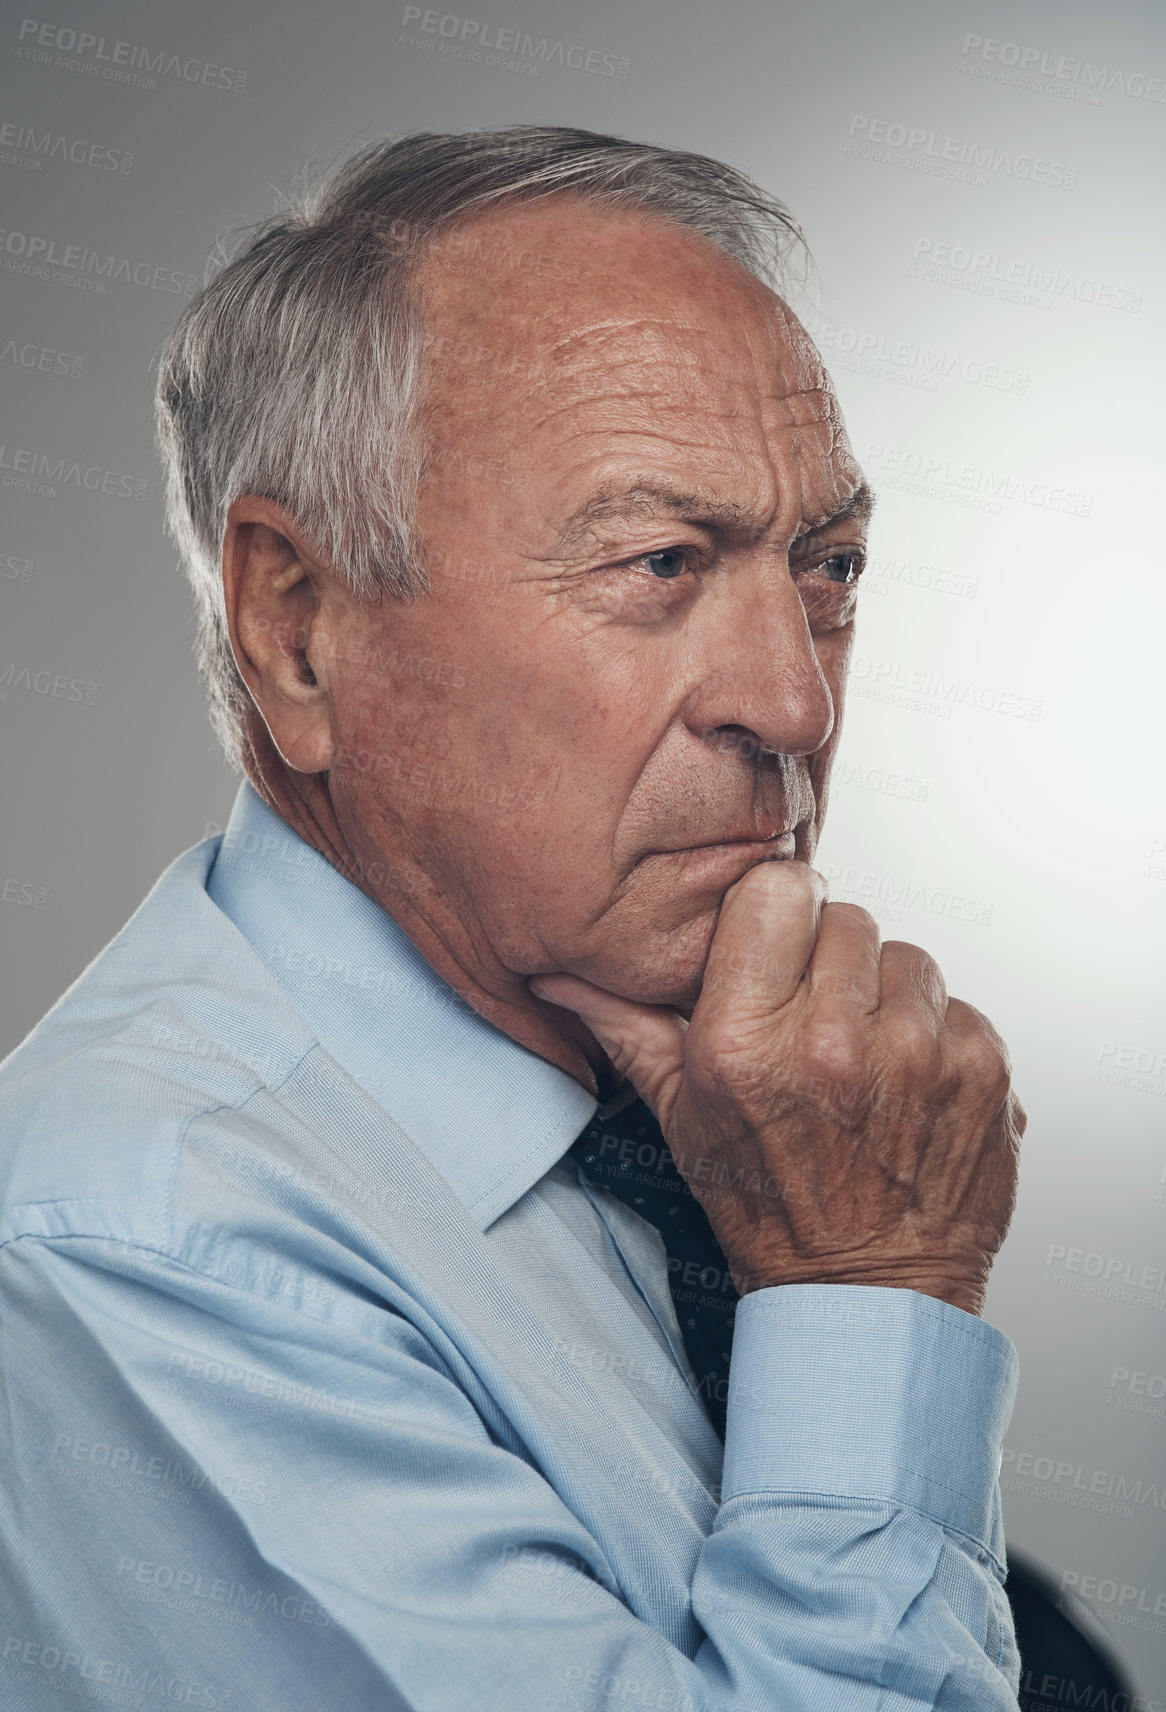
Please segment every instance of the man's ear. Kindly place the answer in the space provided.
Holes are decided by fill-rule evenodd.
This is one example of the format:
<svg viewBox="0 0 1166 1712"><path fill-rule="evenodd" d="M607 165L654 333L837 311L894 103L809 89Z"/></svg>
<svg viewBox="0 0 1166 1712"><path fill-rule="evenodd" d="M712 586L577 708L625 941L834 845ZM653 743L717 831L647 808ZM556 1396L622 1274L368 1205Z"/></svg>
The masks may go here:
<svg viewBox="0 0 1166 1712"><path fill-rule="evenodd" d="M222 567L226 612L232 649L239 670L283 760L292 770L312 774L325 771L332 765L331 705L327 668L330 603L325 597L334 591L335 575L319 561L289 515L279 505L249 494L236 500L229 508L223 546Z"/></svg>

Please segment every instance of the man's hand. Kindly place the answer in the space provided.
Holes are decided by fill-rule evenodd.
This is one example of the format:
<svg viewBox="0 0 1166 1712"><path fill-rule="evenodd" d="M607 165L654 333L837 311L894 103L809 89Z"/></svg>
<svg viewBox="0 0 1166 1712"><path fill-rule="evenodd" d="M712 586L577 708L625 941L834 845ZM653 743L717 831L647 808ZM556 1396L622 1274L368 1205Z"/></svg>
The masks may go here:
<svg viewBox="0 0 1166 1712"><path fill-rule="evenodd" d="M807 865L790 861L757 865L725 895L698 1002L687 1025L673 1010L634 1004L570 975L539 976L530 983L540 997L576 1012L655 1112L681 1172L704 1207L742 1294L771 1285L813 1282L913 1288L976 1314L1014 1206L1019 1140L1027 1120L1011 1089L1005 1045L985 1017L959 1000L949 1000L940 970L925 952L901 941L882 944L874 918L858 906L825 903L825 882Z"/></svg>

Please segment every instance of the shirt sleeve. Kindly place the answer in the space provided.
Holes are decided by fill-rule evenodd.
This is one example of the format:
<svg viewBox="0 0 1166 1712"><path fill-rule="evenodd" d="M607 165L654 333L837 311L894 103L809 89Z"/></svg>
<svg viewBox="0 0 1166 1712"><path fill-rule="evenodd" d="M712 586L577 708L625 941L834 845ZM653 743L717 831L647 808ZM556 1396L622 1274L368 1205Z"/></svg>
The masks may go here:
<svg viewBox="0 0 1166 1712"><path fill-rule="evenodd" d="M386 1311L374 1336L367 1315L308 1311L290 1295L258 1297L179 1266L166 1256L94 1239L20 1239L0 1254L0 1437L7 1439L0 1534L0 1703L16 1712L56 1711L83 1698L129 1707L171 1704L246 1712L316 1712L330 1704L376 1712L807 1712L983 1712L1015 1706L1017 1665L1001 1583L996 1477L1013 1376L1011 1346L982 1322L911 1292L811 1286L760 1291L741 1303L735 1337L724 1490L716 1524L700 1553L691 1595L705 1638L691 1659L629 1609L598 1543L531 1463L498 1443L419 1329Z"/></svg>

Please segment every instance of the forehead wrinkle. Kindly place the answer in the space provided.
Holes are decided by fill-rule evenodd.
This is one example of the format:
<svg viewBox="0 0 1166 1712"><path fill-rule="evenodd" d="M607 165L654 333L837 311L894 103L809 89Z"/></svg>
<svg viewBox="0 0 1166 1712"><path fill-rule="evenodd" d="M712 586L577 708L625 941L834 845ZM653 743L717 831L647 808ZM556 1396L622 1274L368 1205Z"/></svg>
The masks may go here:
<svg viewBox="0 0 1166 1712"><path fill-rule="evenodd" d="M600 402L606 397L624 399L638 396L668 406L679 382L707 382L711 370L716 382L712 394L701 384L697 401L703 420L737 422L747 417L758 425L766 406L813 395L814 386L785 390L778 377L764 376L742 364L740 371L733 372L722 362L717 362L718 350L699 352L689 347L681 352L670 344L614 352L596 348L585 353L585 360L566 372L554 373L540 372L534 382L539 387L576 385L585 403ZM686 384L681 398L676 407L690 408L691 400ZM606 383L596 389L595 378L597 371ZM623 375L635 377L621 386Z"/></svg>
<svg viewBox="0 0 1166 1712"><path fill-rule="evenodd" d="M649 339L655 344L663 345L668 335L678 333L688 337L709 331L709 321L689 321L670 317L645 315L640 317L612 317L572 327L546 345L548 355L555 356L585 342L595 343L597 337L617 340L624 336L635 336L638 340ZM683 355L690 355L690 349L687 345L680 348Z"/></svg>
<svg viewBox="0 0 1166 1712"><path fill-rule="evenodd" d="M664 450L716 459L761 454L767 463L772 460L766 443L774 428L766 422L765 402L748 386L735 384L730 395L711 400L664 375L656 379L628 371L621 376L605 372L606 385L598 387L584 377L574 377L577 384L565 385L555 377L543 379L517 401L515 410L492 413L492 432L506 437L515 452L553 428L559 452L568 452L573 442L593 440L599 435L612 442L624 437L657 439ZM533 397L541 401L537 414L528 407Z"/></svg>
<svg viewBox="0 0 1166 1712"><path fill-rule="evenodd" d="M697 367L711 358L718 362L718 374L726 351L739 355L744 366L757 370L792 358L794 370L805 369L800 354L776 327L766 327L761 342L756 337L757 329L744 324L744 317L730 320L719 303L697 316L637 314L612 315L569 327L541 345L546 361L561 365L574 361L587 368L612 362L664 362L680 368ZM510 317L512 326L517 321L526 336L543 331L553 315Z"/></svg>
<svg viewBox="0 0 1166 1712"><path fill-rule="evenodd" d="M595 350L586 353L586 358L557 369L544 365L527 377L534 392L558 391L570 403L641 398L667 402L670 394L680 392L687 405L695 385L708 375L709 365L698 360L695 353L687 352L682 363L673 351L657 347L648 351L642 348L618 352ZM751 404L757 390L748 377L721 373L716 376L722 397L708 400L701 389L701 409L711 417L726 414L726 393L731 395L735 410Z"/></svg>
<svg viewBox="0 0 1166 1712"><path fill-rule="evenodd" d="M569 332L546 348L546 356L560 363L559 373L539 373L538 384L561 383L570 376L583 385L593 380L595 370L660 369L662 385L674 384L679 374L695 371L697 379L713 370L719 389L731 391L754 417L767 402L801 398L821 390L831 391L820 362L808 378L798 353L777 339L772 341L768 360L756 347L750 328L734 328L730 339L698 337L713 332L708 323L657 320L649 322L602 323ZM590 337L598 327L617 336L597 342ZM681 344L671 334L683 334L688 342Z"/></svg>
<svg viewBox="0 0 1166 1712"><path fill-rule="evenodd" d="M813 422L836 421L840 415L837 399L827 377L823 373L819 383L798 387L782 393L766 395L764 402L795 406L805 403L820 404L819 412L796 417L794 425L803 426Z"/></svg>
<svg viewBox="0 0 1166 1712"><path fill-rule="evenodd" d="M517 451L533 436L536 440L552 425L559 428L556 452L568 456L573 446L601 438L612 445L622 439L654 440L664 452L720 460L727 456L741 457L747 445L751 452L765 445L765 430L758 411L703 411L695 419L688 400L663 397L655 389L640 389L604 395L569 398L546 406L537 421L515 422L512 444ZM620 405L620 420L607 420L601 412L606 404Z"/></svg>

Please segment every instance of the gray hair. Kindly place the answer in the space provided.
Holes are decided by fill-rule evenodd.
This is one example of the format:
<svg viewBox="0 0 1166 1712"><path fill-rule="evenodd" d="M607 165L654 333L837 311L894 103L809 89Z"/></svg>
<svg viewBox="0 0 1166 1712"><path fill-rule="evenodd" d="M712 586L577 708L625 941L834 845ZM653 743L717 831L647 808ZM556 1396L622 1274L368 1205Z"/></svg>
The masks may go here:
<svg viewBox="0 0 1166 1712"><path fill-rule="evenodd" d="M429 585L411 520L424 468L420 427L423 362L416 270L428 246L461 219L485 206L569 192L618 208L644 209L689 227L769 284L782 284L790 257L807 254L801 232L787 209L741 172L709 157L571 128L532 125L454 134L419 133L373 143L351 156L334 176L254 231L249 244L216 274L183 312L162 354L156 400L158 438L167 473L167 517L195 595L198 613L198 660L208 689L213 723L231 763L240 767L249 697L230 650L219 561L228 506L243 493L254 493L284 507L358 598L411 598Z"/></svg>

